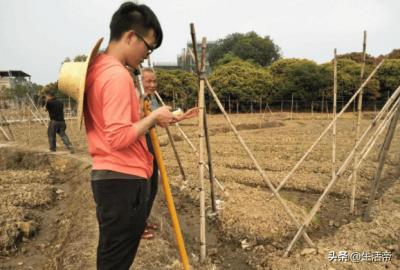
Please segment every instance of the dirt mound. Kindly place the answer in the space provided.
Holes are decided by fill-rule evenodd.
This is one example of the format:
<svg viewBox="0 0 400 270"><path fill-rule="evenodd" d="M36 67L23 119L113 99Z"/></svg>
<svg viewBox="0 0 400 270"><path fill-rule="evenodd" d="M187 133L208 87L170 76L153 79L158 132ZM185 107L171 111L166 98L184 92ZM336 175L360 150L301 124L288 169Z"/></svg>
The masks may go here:
<svg viewBox="0 0 400 270"><path fill-rule="evenodd" d="M245 124L240 123L235 126L238 131L245 130L261 129L279 127L284 126L284 122L274 121L266 121L268 122L256 123L243 123ZM209 130L210 137L217 134L220 133L226 133L232 131L231 127L229 126L221 126L223 127L211 128Z"/></svg>
<svg viewBox="0 0 400 270"><path fill-rule="evenodd" d="M16 207L12 205L8 205L4 203L0 203L0 219L1 223L0 230L0 256L6 256L9 254L9 250L13 247L15 243L21 239L23 235L21 231L18 228L18 223L30 220L33 218L29 210L20 207Z"/></svg>
<svg viewBox="0 0 400 270"><path fill-rule="evenodd" d="M227 188L232 195L222 206L223 210L219 213L219 218L221 222L221 230L227 239L232 240L255 239L262 243L263 240L274 241L282 241L283 238L294 235L296 228L292 223L276 199L268 200L269 194L260 189L256 189L239 184L233 183L228 183ZM288 201L285 201L298 220L303 220L306 215L306 210Z"/></svg>
<svg viewBox="0 0 400 270"><path fill-rule="evenodd" d="M50 172L37 171L27 170L21 171L13 170L10 170L6 171L0 171L0 184L26 184L30 183L49 184L53 184L54 180L50 177Z"/></svg>

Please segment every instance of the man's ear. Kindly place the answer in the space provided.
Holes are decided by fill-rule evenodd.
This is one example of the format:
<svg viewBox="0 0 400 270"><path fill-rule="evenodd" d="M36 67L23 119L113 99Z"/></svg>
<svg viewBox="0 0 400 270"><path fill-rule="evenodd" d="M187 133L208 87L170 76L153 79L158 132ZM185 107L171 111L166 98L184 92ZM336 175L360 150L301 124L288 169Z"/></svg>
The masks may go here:
<svg viewBox="0 0 400 270"><path fill-rule="evenodd" d="M134 30L130 30L125 33L125 38L129 46L130 44L131 46L131 43L136 41L137 37Z"/></svg>

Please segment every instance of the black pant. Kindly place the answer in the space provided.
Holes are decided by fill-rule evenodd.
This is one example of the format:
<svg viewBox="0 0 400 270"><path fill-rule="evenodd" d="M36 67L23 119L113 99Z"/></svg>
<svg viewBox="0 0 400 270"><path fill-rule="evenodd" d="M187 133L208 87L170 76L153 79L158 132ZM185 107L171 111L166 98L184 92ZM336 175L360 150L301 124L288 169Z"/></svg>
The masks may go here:
<svg viewBox="0 0 400 270"><path fill-rule="evenodd" d="M146 214L148 219L150 216L154 201L158 191L158 167L154 152L153 146L151 142L150 134L146 134L146 142L150 153L154 156L153 165L153 172L151 177L148 181L147 192L147 198L146 196L147 201Z"/></svg>
<svg viewBox="0 0 400 270"><path fill-rule="evenodd" d="M97 270L128 270L133 262L143 233L145 229L146 215L146 203L147 179L136 180L118 179L112 180L102 180L92 181L92 188L96 205L96 215L98 220L100 233L97 254Z"/></svg>
<svg viewBox="0 0 400 270"><path fill-rule="evenodd" d="M65 133L66 127L65 121L56 121L52 120L49 122L48 131L48 135L50 147L50 151L56 151L56 134L58 134L61 138L64 143L69 149L72 145L68 137Z"/></svg>

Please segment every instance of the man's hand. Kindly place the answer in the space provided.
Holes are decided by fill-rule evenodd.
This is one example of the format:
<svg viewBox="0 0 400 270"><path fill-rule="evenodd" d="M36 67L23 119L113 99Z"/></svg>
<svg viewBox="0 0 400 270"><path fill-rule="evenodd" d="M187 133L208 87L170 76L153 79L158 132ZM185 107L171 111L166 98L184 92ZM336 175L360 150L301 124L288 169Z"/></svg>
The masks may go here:
<svg viewBox="0 0 400 270"><path fill-rule="evenodd" d="M164 128L168 126L173 123L177 122L179 120L177 116L176 116L170 112L171 108L172 107L167 106L163 106L152 112L152 113L156 120L156 124L161 127Z"/></svg>
<svg viewBox="0 0 400 270"><path fill-rule="evenodd" d="M145 100L147 96L148 98L148 93L143 94L140 98L139 103L140 101L140 118L144 118L145 117L144 108L144 100ZM150 112L151 110L151 103L149 100L147 103L147 108L148 108Z"/></svg>
<svg viewBox="0 0 400 270"><path fill-rule="evenodd" d="M187 111L182 115L178 117L179 120L177 121L181 121L186 119L190 119L198 116L199 114L199 110L196 106L195 108L192 108Z"/></svg>

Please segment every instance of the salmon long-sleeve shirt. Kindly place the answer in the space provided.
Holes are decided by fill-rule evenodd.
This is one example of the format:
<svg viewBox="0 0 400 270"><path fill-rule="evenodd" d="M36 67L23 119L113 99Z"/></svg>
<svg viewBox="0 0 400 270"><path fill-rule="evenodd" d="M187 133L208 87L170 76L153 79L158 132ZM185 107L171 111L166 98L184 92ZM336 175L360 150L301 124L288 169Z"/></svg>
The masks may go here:
<svg viewBox="0 0 400 270"><path fill-rule="evenodd" d="M144 135L134 141L138 134L138 129L132 124L140 120L140 106L131 75L128 71L115 57L104 54L100 54L89 68L87 73L85 89L85 94L84 115L89 151L93 159L93 170L110 170L118 172L138 176L147 179L151 177L153 169L153 157L148 150Z"/></svg>

